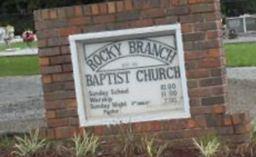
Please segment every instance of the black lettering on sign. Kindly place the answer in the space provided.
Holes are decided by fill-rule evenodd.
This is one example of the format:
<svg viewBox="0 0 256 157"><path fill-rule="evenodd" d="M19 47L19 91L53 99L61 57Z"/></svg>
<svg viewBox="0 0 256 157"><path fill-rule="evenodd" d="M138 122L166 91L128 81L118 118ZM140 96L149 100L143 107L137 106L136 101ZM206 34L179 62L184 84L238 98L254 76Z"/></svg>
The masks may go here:
<svg viewBox="0 0 256 157"><path fill-rule="evenodd" d="M103 64L104 64L110 60L111 60L119 56L121 56L121 43L116 43L103 47L103 49L101 49L95 52L86 59L88 65L92 70L96 70L97 68Z"/></svg>
<svg viewBox="0 0 256 157"><path fill-rule="evenodd" d="M86 64L94 71L98 72L102 72L105 70L101 69L110 63L111 63L120 59L128 57L134 57L139 56L151 58L159 61L165 64L166 65L170 65L173 61L176 56L177 56L177 52L176 48L159 41L148 39L137 39L135 40L130 40L117 42L106 45L103 47L97 50L88 56L86 58ZM162 71L161 75L164 76Z"/></svg>
<svg viewBox="0 0 256 157"><path fill-rule="evenodd" d="M125 71L123 72L101 73L92 75L88 74L84 76L86 76L87 86L101 86L105 84L112 85L123 84L127 84L131 81L129 79L130 71Z"/></svg>
<svg viewBox="0 0 256 157"><path fill-rule="evenodd" d="M132 40L128 42L129 44L130 55L131 54L135 55L136 54L149 55L147 56L153 57L157 59L160 59L168 63L172 63L172 62L174 58L177 54L176 50L168 45L165 44L158 41L148 40Z"/></svg>
<svg viewBox="0 0 256 157"><path fill-rule="evenodd" d="M180 68L177 66L173 67L169 67L165 68L163 67L159 68L149 69L138 70L136 73L136 78L138 82L142 82L155 81L160 80L175 79L180 78Z"/></svg>

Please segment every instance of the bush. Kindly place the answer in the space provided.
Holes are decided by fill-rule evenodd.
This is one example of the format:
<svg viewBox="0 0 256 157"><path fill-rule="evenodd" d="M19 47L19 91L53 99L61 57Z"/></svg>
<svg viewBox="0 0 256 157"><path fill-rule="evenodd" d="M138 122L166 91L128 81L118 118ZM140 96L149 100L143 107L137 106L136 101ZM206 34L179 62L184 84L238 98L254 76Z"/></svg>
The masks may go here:
<svg viewBox="0 0 256 157"><path fill-rule="evenodd" d="M111 130L114 126L113 130L118 130L118 135L114 138L117 138L114 140L118 142L118 144L114 149L114 154L119 154L119 156L124 157L129 157L138 155L142 154L143 150L142 144L141 142L141 138L139 135L135 134L131 124L119 124L121 125L113 126L110 128Z"/></svg>
<svg viewBox="0 0 256 157"><path fill-rule="evenodd" d="M221 144L218 137L215 135L207 135L205 136L204 136L198 139L193 139L194 143L196 147L200 152L203 157L215 157L220 148Z"/></svg>
<svg viewBox="0 0 256 157"><path fill-rule="evenodd" d="M0 28L2 26L10 25L14 26L15 30L15 34L17 35L21 35L24 31L28 29L33 29L34 31L34 25L33 14L27 14L23 15L19 14L0 14Z"/></svg>
<svg viewBox="0 0 256 157"><path fill-rule="evenodd" d="M134 132L131 124L126 125L112 126L111 131L117 130L116 135L110 135L105 139L109 138L109 142L100 141L99 137L95 136L95 135L84 132L80 135L76 135L71 139L49 142L44 139L39 139L39 131L37 130L27 135L16 137L16 143L13 148L13 139L8 137L3 136L0 140L0 153L1 157L52 157L92 157L96 156L107 157L175 157L180 156L199 157L200 155L203 157L256 157L256 125L252 134L250 143L241 145L231 151L226 144L222 142L218 136L214 134L207 135L193 140L196 149L189 149L186 147L179 148L175 143L170 143L153 135L139 135ZM12 155L9 153L12 147L13 149ZM99 148L103 145L102 149Z"/></svg>
<svg viewBox="0 0 256 157"><path fill-rule="evenodd" d="M164 143L162 144L158 143L155 137L149 137L145 136L147 137L142 137L142 145L144 149L144 151L147 155L149 157L161 157L164 153L168 146L168 143Z"/></svg>
<svg viewBox="0 0 256 157"><path fill-rule="evenodd" d="M74 144L74 148L72 148L75 156L78 157L95 156L96 154L96 152L99 146L99 139L98 137L93 135L94 134L89 134L84 131L82 135L75 135L72 140Z"/></svg>
<svg viewBox="0 0 256 157"><path fill-rule="evenodd" d="M15 150L11 153L13 154L20 157L31 157L39 153L40 153L40 151L47 147L47 143L45 139L40 139L39 136L39 130L37 130L33 132L32 131L28 134L30 135L26 135L23 137L15 137L16 141L17 141L15 145L14 146Z"/></svg>

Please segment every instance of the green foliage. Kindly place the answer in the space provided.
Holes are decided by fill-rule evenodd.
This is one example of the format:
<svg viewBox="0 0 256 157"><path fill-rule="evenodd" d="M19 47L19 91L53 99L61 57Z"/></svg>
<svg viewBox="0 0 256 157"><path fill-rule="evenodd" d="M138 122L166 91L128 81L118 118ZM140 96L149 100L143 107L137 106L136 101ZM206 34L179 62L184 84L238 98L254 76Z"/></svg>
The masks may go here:
<svg viewBox="0 0 256 157"><path fill-rule="evenodd" d="M28 134L30 135L26 135L23 137L15 137L16 141L17 141L15 145L14 144L14 148L15 150L11 153L13 154L20 157L31 157L37 154L39 154L40 151L47 147L47 143L45 139L40 139L39 136L39 131L38 129L33 132L32 131Z"/></svg>
<svg viewBox="0 0 256 157"><path fill-rule="evenodd" d="M247 11L246 9L247 13L252 13L250 14L256 13L256 1L254 0L247 0L247 2L243 2L246 4Z"/></svg>
<svg viewBox="0 0 256 157"><path fill-rule="evenodd" d="M6 135L2 136L0 138L0 150L10 149L14 144L15 142L12 137L9 137Z"/></svg>
<svg viewBox="0 0 256 157"><path fill-rule="evenodd" d="M255 120L252 124L252 130L251 137L251 141L256 147L256 125Z"/></svg>
<svg viewBox="0 0 256 157"><path fill-rule="evenodd" d="M30 29L34 30L33 11L35 10L47 8L51 8L68 6L75 5L93 3L108 1L111 1L109 0L0 0L0 26L5 26L9 24L14 26L16 31L15 34L20 35L21 33L27 29Z"/></svg>
<svg viewBox="0 0 256 157"><path fill-rule="evenodd" d="M204 136L198 139L193 139L194 143L194 144L196 147L200 152L203 157L212 157L216 156L218 152L220 149L221 144L219 138L215 135L208 135Z"/></svg>
<svg viewBox="0 0 256 157"><path fill-rule="evenodd" d="M142 153L143 152L143 148L141 138L140 136L135 134L132 127L132 124L119 124L121 125L113 126L110 128L114 130L118 129L118 136L116 136L116 140L118 143L118 144L115 148L114 152L115 152L121 156L124 157L131 157Z"/></svg>
<svg viewBox="0 0 256 157"><path fill-rule="evenodd" d="M237 16L248 13L253 14L255 14L256 12L256 1L254 0L244 0L228 1L222 0L221 3L221 9L223 14L227 16Z"/></svg>
<svg viewBox="0 0 256 157"><path fill-rule="evenodd" d="M156 139L154 137L148 138L150 137L146 137L142 138L142 143L145 150L145 151L149 157L158 157L162 156L164 152L167 148L168 147L168 143L161 144L157 143Z"/></svg>
<svg viewBox="0 0 256 157"><path fill-rule="evenodd" d="M67 6L83 4L95 3L99 2L112 1L110 0L52 0L48 1L44 0L1 0L0 3L0 13L8 14L13 13L28 14L33 12L33 10L47 8L52 8L56 7Z"/></svg>
<svg viewBox="0 0 256 157"><path fill-rule="evenodd" d="M0 25L1 27L9 25L13 25L15 28L15 34L17 35L21 35L25 30L29 28L30 29L34 29L33 15L31 14L16 14L18 13L12 14L1 14L0 12Z"/></svg>
<svg viewBox="0 0 256 157"><path fill-rule="evenodd" d="M75 135L72 140L74 142L74 146L73 150L76 157L85 157L89 155L91 156L95 156L96 155L96 151L99 146L99 138L96 136L92 134L88 134L85 132L84 131L83 135Z"/></svg>

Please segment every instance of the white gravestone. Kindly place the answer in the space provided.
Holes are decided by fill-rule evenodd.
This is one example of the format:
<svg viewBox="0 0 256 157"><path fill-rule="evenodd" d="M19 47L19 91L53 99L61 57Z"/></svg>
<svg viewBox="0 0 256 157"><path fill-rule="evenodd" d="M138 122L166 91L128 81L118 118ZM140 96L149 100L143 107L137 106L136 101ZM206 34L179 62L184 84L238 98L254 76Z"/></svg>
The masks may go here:
<svg viewBox="0 0 256 157"><path fill-rule="evenodd" d="M255 16L247 17L246 19L246 23L247 31L256 31L256 16L254 15Z"/></svg>
<svg viewBox="0 0 256 157"><path fill-rule="evenodd" d="M5 33L5 28L4 27L0 27L0 42L3 42L4 41Z"/></svg>
<svg viewBox="0 0 256 157"><path fill-rule="evenodd" d="M227 19L227 25L230 31L232 29L234 30L238 33L243 33L245 31L244 28L243 19L241 18L229 18L231 19Z"/></svg>
<svg viewBox="0 0 256 157"><path fill-rule="evenodd" d="M79 117L81 126L88 126L134 122L183 118L190 117L189 103L185 73L183 48L180 24L160 26L142 28L123 30L104 32L75 35L70 36L73 67L74 74Z"/></svg>

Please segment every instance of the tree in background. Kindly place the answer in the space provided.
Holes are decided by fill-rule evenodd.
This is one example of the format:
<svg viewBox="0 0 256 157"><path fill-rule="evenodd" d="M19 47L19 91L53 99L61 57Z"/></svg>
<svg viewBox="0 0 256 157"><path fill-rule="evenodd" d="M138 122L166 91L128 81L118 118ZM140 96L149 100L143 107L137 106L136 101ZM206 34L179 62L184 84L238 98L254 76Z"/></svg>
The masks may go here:
<svg viewBox="0 0 256 157"><path fill-rule="evenodd" d="M222 13L226 16L238 16L244 14L255 14L256 12L256 0L223 0L221 1L222 7Z"/></svg>
<svg viewBox="0 0 256 157"><path fill-rule="evenodd" d="M24 31L28 29L34 29L33 20L33 11L38 9L51 8L58 7L75 5L84 4L94 3L106 1L112 1L110 0L0 0L0 27L3 26L11 25L15 26L16 32L16 34L20 34Z"/></svg>
<svg viewBox="0 0 256 157"><path fill-rule="evenodd" d="M0 13L18 13L23 14L32 13L33 11L34 10L48 8L52 8L56 7L67 6L83 4L95 3L99 2L110 1L112 0L1 0L0 3Z"/></svg>
<svg viewBox="0 0 256 157"><path fill-rule="evenodd" d="M33 10L58 7L75 5L84 4L94 3L108 1L115 1L113 0L0 0L0 26L5 26L9 24L15 26L16 32L17 34L21 34L24 30L28 29L32 29L34 28L33 23ZM238 16L242 14L248 13L253 14L251 13L256 13L256 0L221 0L222 6L222 13L226 16Z"/></svg>
<svg viewBox="0 0 256 157"><path fill-rule="evenodd" d="M248 0L247 7L247 8L248 13L252 13L250 14L256 13L256 0Z"/></svg>

